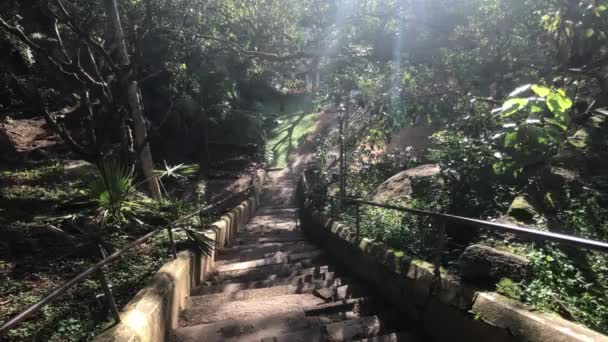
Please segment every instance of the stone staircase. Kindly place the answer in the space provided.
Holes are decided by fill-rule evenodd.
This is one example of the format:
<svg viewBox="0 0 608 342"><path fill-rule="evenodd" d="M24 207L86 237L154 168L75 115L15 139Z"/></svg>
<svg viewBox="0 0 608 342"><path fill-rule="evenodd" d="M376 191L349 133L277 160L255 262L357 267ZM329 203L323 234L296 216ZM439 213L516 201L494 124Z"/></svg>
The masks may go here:
<svg viewBox="0 0 608 342"><path fill-rule="evenodd" d="M322 251L310 243L296 225L296 212L294 202L295 182L289 180L286 172L270 172L262 197L262 206L254 217L238 235L233 245L218 252L216 256L217 274L203 285L192 290L188 305L180 314L180 327L174 331L173 342L212 341L304 342L313 341L420 341L405 322L385 303L363 284L355 282L340 270L329 263Z"/></svg>

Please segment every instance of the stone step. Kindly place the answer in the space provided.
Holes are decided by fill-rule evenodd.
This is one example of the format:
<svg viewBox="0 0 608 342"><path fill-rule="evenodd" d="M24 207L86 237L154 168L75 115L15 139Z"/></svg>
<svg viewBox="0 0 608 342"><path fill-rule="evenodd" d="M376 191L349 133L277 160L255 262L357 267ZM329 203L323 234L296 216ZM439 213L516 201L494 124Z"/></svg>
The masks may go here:
<svg viewBox="0 0 608 342"><path fill-rule="evenodd" d="M323 327L315 327L304 330L298 331L276 336L270 335L265 337L261 339L261 342L321 342L326 341L322 328Z"/></svg>
<svg viewBox="0 0 608 342"><path fill-rule="evenodd" d="M237 245L257 244L280 243L299 243L308 241L303 235L295 235L293 236L280 236L282 235L263 237L251 237L243 239L244 238L237 238L234 243Z"/></svg>
<svg viewBox="0 0 608 342"><path fill-rule="evenodd" d="M186 326L212 323L226 320L235 320L244 317L251 319L300 311L304 308L309 307L313 307L324 303L323 300L311 294L290 294L266 298L256 298L244 301L236 301L224 303L218 306L199 306L182 310L180 317L180 326Z"/></svg>
<svg viewBox="0 0 608 342"><path fill-rule="evenodd" d="M311 246L313 245L307 241L298 241L294 242L272 242L261 244L257 243L246 244L242 244L234 245L229 247L223 248L217 251L217 255L224 255L234 253L232 254L237 254L243 251L253 251L262 248L275 248L276 251L296 245L300 245L307 244Z"/></svg>
<svg viewBox="0 0 608 342"><path fill-rule="evenodd" d="M325 341L323 325L360 318L358 314L351 312L344 312L336 314L311 317L305 316L302 311L296 311L280 314L275 314L262 318L235 320L228 320L206 324L202 324L179 328L174 333L173 342L200 341L237 341L241 342L246 341L256 342L261 341L283 341L287 342L298 341L306 342L311 341Z"/></svg>
<svg viewBox="0 0 608 342"><path fill-rule="evenodd" d="M324 253L320 250L313 250L313 251L294 253L290 254L286 253L278 253L271 257L260 259L227 264L218 266L217 269L220 274L233 271L244 270L272 265L295 263L302 260L314 260L321 257Z"/></svg>
<svg viewBox="0 0 608 342"><path fill-rule="evenodd" d="M334 279L343 279L334 277L334 272L327 272L327 267L322 267L315 269L309 269L310 274L284 277L273 277L273 279L239 283L232 283L208 286L202 286L195 288L191 291L191 295L195 296L222 293L231 293L243 290L262 288L285 285L297 285L319 280L330 281L334 282ZM343 283L349 283L346 278ZM309 272L301 272L305 274ZM336 282L338 285L340 282Z"/></svg>
<svg viewBox="0 0 608 342"><path fill-rule="evenodd" d="M420 340L415 334L407 332L399 332L397 333L393 333L385 335L377 336L358 340L355 342L419 342Z"/></svg>
<svg viewBox="0 0 608 342"><path fill-rule="evenodd" d="M384 328L380 317L376 316L368 316L366 317L355 317L345 320L332 323L319 327L313 327L306 329L294 331L281 335L269 335L260 340L264 342L297 342L320 341L351 341L355 340L364 341L401 341L399 334L380 335ZM415 340L403 340L415 342ZM243 338L238 341L245 341Z"/></svg>
<svg viewBox="0 0 608 342"><path fill-rule="evenodd" d="M327 301L327 302L331 302L349 299L365 297L369 294L369 292L366 287L356 284L349 284L345 283L326 288L323 288L313 291L314 295Z"/></svg>
<svg viewBox="0 0 608 342"><path fill-rule="evenodd" d="M312 293L317 290L331 288L338 286L347 286L346 279L337 278L326 280L315 280L293 284L277 285L268 287L248 289L239 289L229 290L224 292L204 295L192 296L189 299L188 307L193 308L205 305L209 306L216 305L232 301L240 301L261 298L266 298L291 294L307 294Z"/></svg>
<svg viewBox="0 0 608 342"><path fill-rule="evenodd" d="M260 231L256 232L241 232L235 240L235 244L239 245L248 243L246 241L256 242L263 241L279 242L294 241L305 241L306 239L303 233L299 231L292 229L268 229L260 228Z"/></svg>
<svg viewBox="0 0 608 342"><path fill-rule="evenodd" d="M257 216L248 222L245 226L245 228L255 227L260 226L267 225L271 225L276 226L277 224L290 223L295 222L296 217L296 213L290 213L288 214L275 215L277 214L270 215L261 215Z"/></svg>
<svg viewBox="0 0 608 342"><path fill-rule="evenodd" d="M304 260L294 264L283 264L266 266L244 270L227 272L223 274L219 274L211 281L211 285L218 285L230 282L238 283L239 282L248 282L264 280L271 280L279 278L309 275L327 272L328 270L328 266L318 263L314 263L308 260Z"/></svg>
<svg viewBox="0 0 608 342"><path fill-rule="evenodd" d="M244 235L261 234L281 234L285 232L294 232L298 231L295 219L294 217L287 220L281 221L277 221L270 223L259 223L249 224L242 229L239 235L240 238Z"/></svg>
<svg viewBox="0 0 608 342"><path fill-rule="evenodd" d="M362 303L366 303L367 307L366 312L370 310L370 304L372 300L369 298L366 297L362 298L355 298L326 303L326 302L317 306L305 309L305 314L308 316L315 316L317 315L334 313L344 311L350 311L356 308L356 311L362 311L358 308Z"/></svg>
<svg viewBox="0 0 608 342"><path fill-rule="evenodd" d="M234 251L223 251L217 254L215 264L219 266L220 265L230 264L240 262L265 258L271 258L276 257L279 255L288 255L317 250L319 249L315 246L307 243L295 243L297 244L278 245L274 245L259 247L259 245L252 245L258 248L252 247L245 249Z"/></svg>
<svg viewBox="0 0 608 342"><path fill-rule="evenodd" d="M255 219L259 217L272 216L277 216L279 217L291 215L295 215L298 211L299 210L297 207L287 208L266 208L262 207L257 210L256 215L253 219Z"/></svg>
<svg viewBox="0 0 608 342"><path fill-rule="evenodd" d="M320 331L318 320L316 317L305 317L302 311L294 311L281 314L272 314L268 316L260 318L241 320L236 319L200 325L179 328L174 333L174 342L198 341L212 342L227 341L261 341L264 337L276 335L283 335L295 331L306 330L312 328Z"/></svg>
<svg viewBox="0 0 608 342"><path fill-rule="evenodd" d="M325 331L327 340L336 342L343 341L350 341L378 336L384 333L384 325L379 316L376 315L372 316L367 316L349 320L329 324L325 326Z"/></svg>

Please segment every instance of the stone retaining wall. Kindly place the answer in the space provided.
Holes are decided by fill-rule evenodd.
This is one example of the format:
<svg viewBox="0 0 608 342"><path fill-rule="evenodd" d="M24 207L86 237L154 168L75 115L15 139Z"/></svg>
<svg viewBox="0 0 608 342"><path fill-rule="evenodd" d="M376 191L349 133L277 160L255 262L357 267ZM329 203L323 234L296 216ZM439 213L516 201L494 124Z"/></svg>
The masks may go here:
<svg viewBox="0 0 608 342"><path fill-rule="evenodd" d="M434 292L430 294L434 276L434 266L427 262L397 255L383 244L366 239L356 239L354 229L324 217L319 213L305 208L300 210L301 220L304 231L338 263L342 265L355 276L366 282L400 311L406 320L413 320L436 341L491 341L496 342L511 341L608 341L607 337L584 327L550 314L531 311L529 307L493 292L483 292L464 282L456 275L442 271Z"/></svg>
<svg viewBox="0 0 608 342"><path fill-rule="evenodd" d="M192 288L205 281L215 268L213 255L206 257L190 251L180 251L176 259L167 263L159 270L155 276L125 307L121 313L121 323L112 327L96 337L95 342L125 342L129 341L154 342L168 341L172 330L178 327L178 314L184 308ZM216 240L216 247L221 248L230 245L231 239L249 220L254 215L259 203L259 198L265 178L265 172L260 170L256 175L253 194L245 201L222 217L212 225L213 229L206 232L207 236Z"/></svg>

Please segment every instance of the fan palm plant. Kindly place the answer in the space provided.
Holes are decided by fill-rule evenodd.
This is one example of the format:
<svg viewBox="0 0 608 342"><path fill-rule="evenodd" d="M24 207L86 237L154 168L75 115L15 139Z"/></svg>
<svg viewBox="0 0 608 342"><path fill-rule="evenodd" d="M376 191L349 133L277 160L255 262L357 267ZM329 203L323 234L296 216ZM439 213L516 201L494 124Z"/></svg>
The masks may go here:
<svg viewBox="0 0 608 342"><path fill-rule="evenodd" d="M136 207L137 203L131 200L134 190L133 182L134 178L132 171L118 162L111 160L107 160L100 162L97 166L97 172L94 177L89 186L89 196L96 201L99 207L100 222L104 224L110 219L118 222L122 222L126 220L126 215Z"/></svg>

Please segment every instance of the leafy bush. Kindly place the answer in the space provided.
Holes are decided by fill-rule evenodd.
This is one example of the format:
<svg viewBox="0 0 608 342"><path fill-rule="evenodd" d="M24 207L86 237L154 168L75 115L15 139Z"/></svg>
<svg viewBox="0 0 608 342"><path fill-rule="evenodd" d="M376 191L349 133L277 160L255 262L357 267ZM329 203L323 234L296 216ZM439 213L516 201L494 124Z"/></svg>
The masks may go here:
<svg viewBox="0 0 608 342"><path fill-rule="evenodd" d="M513 299L519 300L522 295L522 291L521 284L517 283L512 280L508 278L502 278L496 285L496 292L497 292L506 296Z"/></svg>
<svg viewBox="0 0 608 342"><path fill-rule="evenodd" d="M532 250L528 256L532 264L533 273L532 280L525 284L523 296L526 301L537 308L554 311L567 318L575 320L603 333L608 333L608 296L608 258L603 254L592 252L582 253L572 250L567 253L553 246Z"/></svg>

